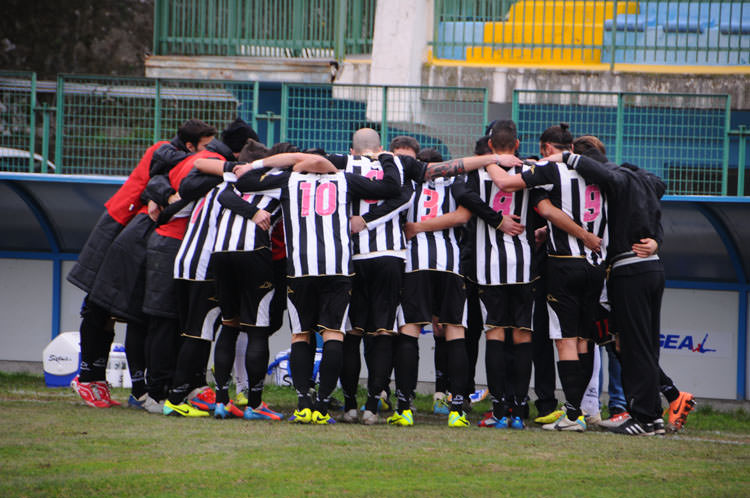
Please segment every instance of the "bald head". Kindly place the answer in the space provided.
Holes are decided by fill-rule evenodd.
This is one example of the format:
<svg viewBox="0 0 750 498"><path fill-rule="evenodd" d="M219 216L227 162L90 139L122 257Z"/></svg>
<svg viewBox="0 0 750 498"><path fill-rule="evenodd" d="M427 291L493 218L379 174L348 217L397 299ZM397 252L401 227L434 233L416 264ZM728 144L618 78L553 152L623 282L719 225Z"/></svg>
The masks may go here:
<svg viewBox="0 0 750 498"><path fill-rule="evenodd" d="M370 128L362 128L355 132L352 138L352 142L351 153L360 155L370 153L377 153L382 150L379 135L376 131Z"/></svg>

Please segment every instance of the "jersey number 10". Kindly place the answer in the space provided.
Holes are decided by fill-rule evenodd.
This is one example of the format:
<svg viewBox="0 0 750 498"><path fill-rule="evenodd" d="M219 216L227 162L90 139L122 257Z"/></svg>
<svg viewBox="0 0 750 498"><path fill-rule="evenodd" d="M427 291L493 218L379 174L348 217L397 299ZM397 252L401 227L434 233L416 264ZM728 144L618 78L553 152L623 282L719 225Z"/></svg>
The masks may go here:
<svg viewBox="0 0 750 498"><path fill-rule="evenodd" d="M335 184L331 183L322 183L318 185L313 194L313 183L302 182L298 185L302 193L300 213L302 217L308 217L314 206L315 214L322 216L327 216L332 214L336 211L337 199L337 188Z"/></svg>

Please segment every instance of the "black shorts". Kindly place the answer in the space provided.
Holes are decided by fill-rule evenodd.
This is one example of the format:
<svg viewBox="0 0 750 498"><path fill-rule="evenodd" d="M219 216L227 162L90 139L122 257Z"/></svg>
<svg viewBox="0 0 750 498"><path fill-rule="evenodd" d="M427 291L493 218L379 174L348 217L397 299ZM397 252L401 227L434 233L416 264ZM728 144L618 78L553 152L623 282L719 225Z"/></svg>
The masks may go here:
<svg viewBox="0 0 750 498"><path fill-rule="evenodd" d="M432 323L432 317L437 315L439 325L456 325L466 327L467 317L467 306L465 282L462 276L450 272L430 270L420 270L404 274L399 320L399 324L425 324Z"/></svg>
<svg viewBox="0 0 750 498"><path fill-rule="evenodd" d="M307 277L287 278L287 303L292 333L297 334L320 329L325 329L344 332L346 323L348 319L348 313L351 296L352 280L350 276L309 276Z"/></svg>
<svg viewBox="0 0 750 498"><path fill-rule="evenodd" d="M355 274L352 281L352 293L350 315L351 329L355 329L365 333L374 333L383 331L397 333L396 313L399 303L405 263L402 258L391 256L381 256L374 258L355 260L354 264Z"/></svg>
<svg viewBox="0 0 750 498"><path fill-rule="evenodd" d="M605 275L603 266L593 266L582 258L561 258L549 257L547 264L547 304L549 316L549 334L551 339L572 338L590 339Z"/></svg>
<svg viewBox="0 0 750 498"><path fill-rule="evenodd" d="M216 287L223 318L227 321L238 317L241 325L251 327L268 327L270 323L270 307L275 291L273 283L274 279L270 249L260 249L255 251L217 252L213 253L211 260L216 280Z"/></svg>
<svg viewBox="0 0 750 498"><path fill-rule="evenodd" d="M175 286L177 291L179 316L180 332L184 336L212 341L220 321L220 310L215 295L215 285L214 281L175 279Z"/></svg>
<svg viewBox="0 0 750 498"><path fill-rule="evenodd" d="M499 327L508 328L516 328L528 330L532 330L533 301L534 303L532 283L516 284L480 286L478 291L484 324L486 329Z"/></svg>

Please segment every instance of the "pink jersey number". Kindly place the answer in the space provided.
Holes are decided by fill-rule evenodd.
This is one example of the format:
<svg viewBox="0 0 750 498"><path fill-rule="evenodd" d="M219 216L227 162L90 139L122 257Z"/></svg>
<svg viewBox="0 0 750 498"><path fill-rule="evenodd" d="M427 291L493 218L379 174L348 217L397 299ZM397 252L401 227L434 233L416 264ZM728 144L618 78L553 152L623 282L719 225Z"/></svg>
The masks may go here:
<svg viewBox="0 0 750 498"><path fill-rule="evenodd" d="M593 222L599 217L601 210L601 193L597 185L587 185L585 191L583 219L584 222Z"/></svg>
<svg viewBox="0 0 750 498"><path fill-rule="evenodd" d="M502 214L507 215L511 214L511 209L513 202L513 194L501 191L499 191L494 197L492 202L492 206L493 210Z"/></svg>
<svg viewBox="0 0 750 498"><path fill-rule="evenodd" d="M437 208L439 201L439 194L437 191L427 188L423 188L422 192L423 196L423 206L425 214L421 216L420 221L422 221L436 217L438 209Z"/></svg>
<svg viewBox="0 0 750 498"><path fill-rule="evenodd" d="M302 196L300 210L300 214L303 218L309 216L311 207L314 201L315 211L316 215L325 216L330 215L336 211L337 199L337 189L335 184L331 183L324 183L317 186L313 200L311 193L313 184L302 182L298 185L302 192Z"/></svg>
<svg viewBox="0 0 750 498"><path fill-rule="evenodd" d="M369 179L382 180L383 176L383 171L381 170L371 170L364 176ZM366 203L374 203L379 202L376 200L365 200Z"/></svg>
<svg viewBox="0 0 750 498"><path fill-rule="evenodd" d="M300 210L300 214L303 218L309 216L310 212L311 191L312 187L311 183L303 182L299 184L299 187L302 192L302 196Z"/></svg>
<svg viewBox="0 0 750 498"><path fill-rule="evenodd" d="M323 216L331 215L336 210L337 192L336 185L332 183L324 183L317 186L315 198L315 206L316 214Z"/></svg>

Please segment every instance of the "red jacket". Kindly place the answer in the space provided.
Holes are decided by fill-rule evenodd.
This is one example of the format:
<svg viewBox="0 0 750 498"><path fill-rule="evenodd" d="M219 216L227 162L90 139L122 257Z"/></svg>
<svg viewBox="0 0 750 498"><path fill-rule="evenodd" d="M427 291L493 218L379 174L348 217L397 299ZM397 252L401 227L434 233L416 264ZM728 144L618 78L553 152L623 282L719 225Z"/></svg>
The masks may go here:
<svg viewBox="0 0 750 498"><path fill-rule="evenodd" d="M180 184L193 168L196 160L200 158L210 158L226 160L222 155L215 152L205 150L190 156L179 163L169 171L169 180L172 187L175 191L179 191ZM190 214L184 216L174 217L164 224L156 228L156 232L163 236L174 238L179 240L183 239L190 218Z"/></svg>
<svg viewBox="0 0 750 498"><path fill-rule="evenodd" d="M149 169L154 152L161 146L170 143L166 141L160 141L149 147L141 158L138 164L118 191L105 203L105 207L110 216L120 224L125 225L138 213L147 211L147 206L142 204L140 197L149 180Z"/></svg>

